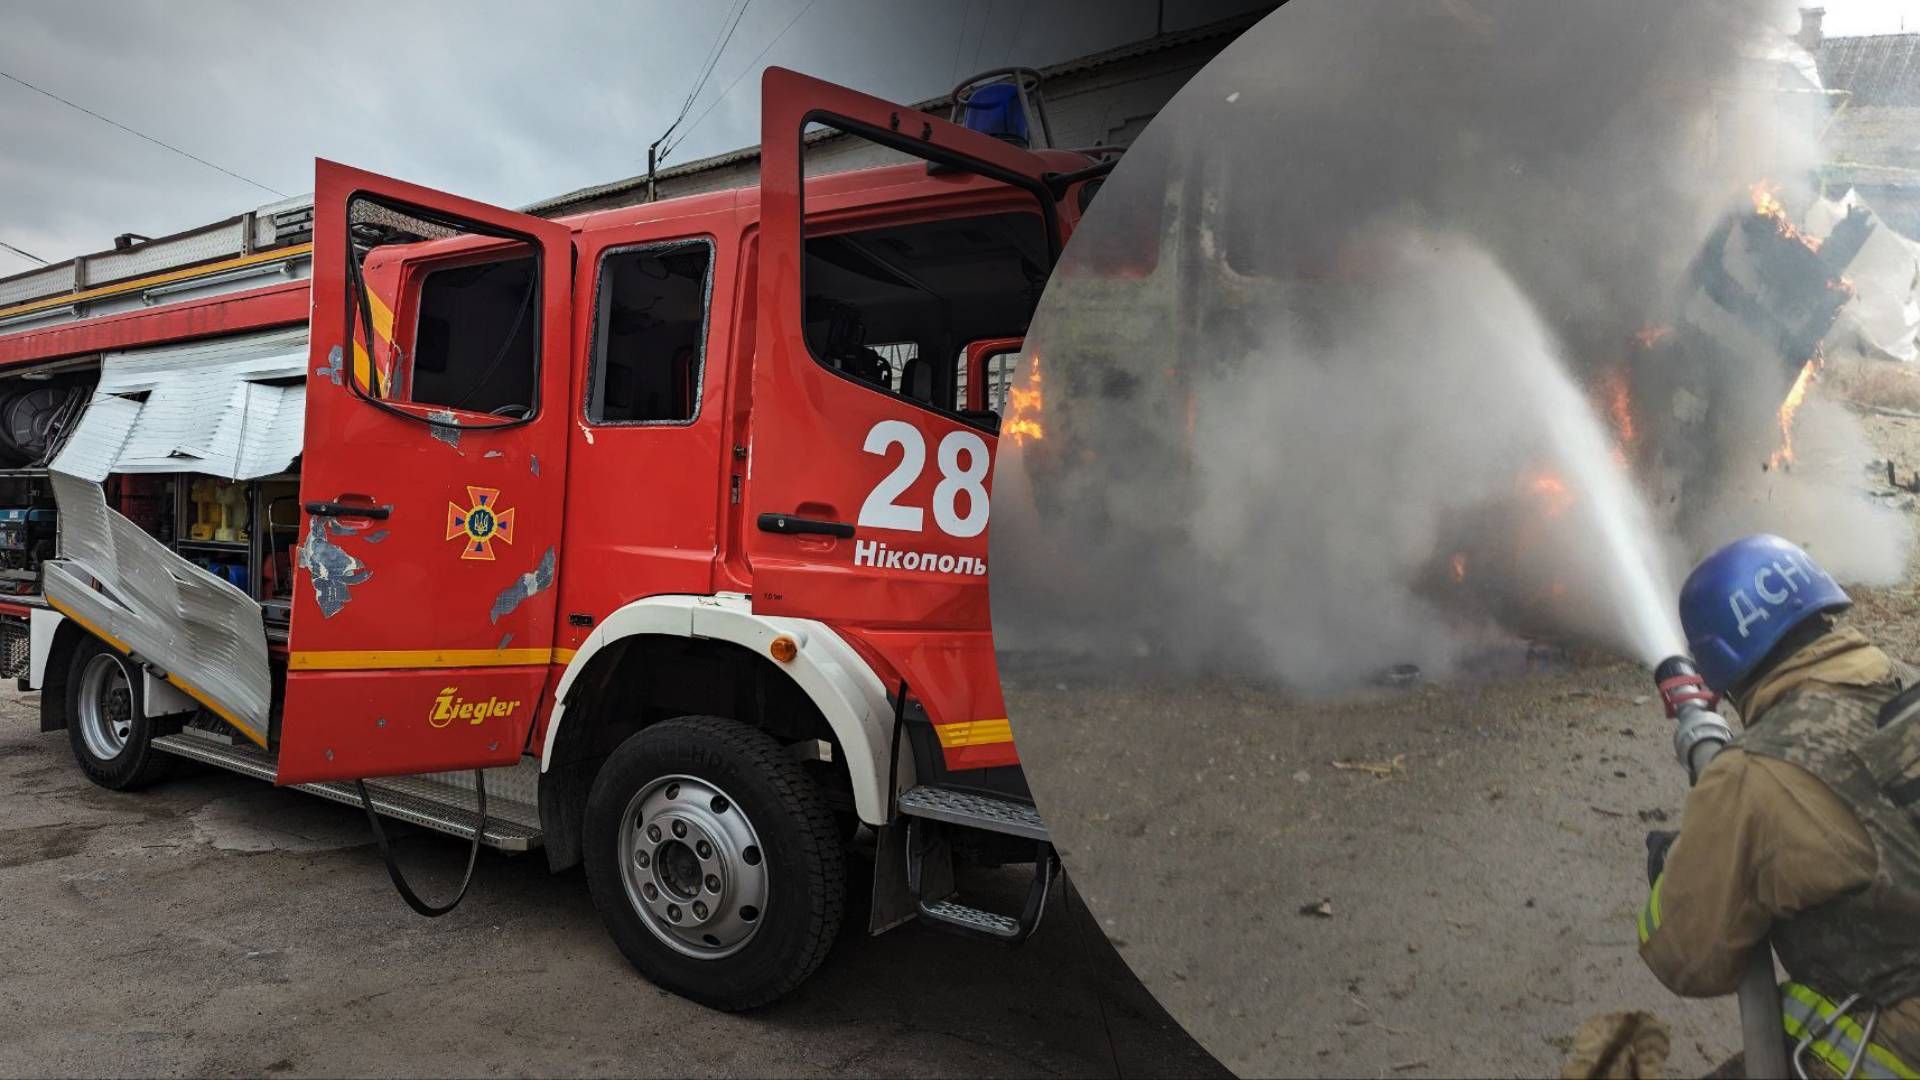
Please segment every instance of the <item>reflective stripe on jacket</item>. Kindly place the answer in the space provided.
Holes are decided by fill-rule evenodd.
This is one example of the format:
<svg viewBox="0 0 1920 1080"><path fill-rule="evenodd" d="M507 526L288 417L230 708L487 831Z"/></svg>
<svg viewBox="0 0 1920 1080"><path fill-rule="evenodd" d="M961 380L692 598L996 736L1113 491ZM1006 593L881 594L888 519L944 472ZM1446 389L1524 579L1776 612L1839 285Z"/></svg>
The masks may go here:
<svg viewBox="0 0 1920 1080"><path fill-rule="evenodd" d="M1811 1033L1819 1033L1808 1047L1807 1055L1819 1061L1839 1076L1847 1075L1860 1048L1864 1028L1854 1015L1839 1015L1839 1005L1805 985L1789 982L1781 985L1784 1028L1791 1042L1796 1046ZM1920 1074L1877 1041L1870 1042L1855 1075L1880 1080L1920 1080Z"/></svg>

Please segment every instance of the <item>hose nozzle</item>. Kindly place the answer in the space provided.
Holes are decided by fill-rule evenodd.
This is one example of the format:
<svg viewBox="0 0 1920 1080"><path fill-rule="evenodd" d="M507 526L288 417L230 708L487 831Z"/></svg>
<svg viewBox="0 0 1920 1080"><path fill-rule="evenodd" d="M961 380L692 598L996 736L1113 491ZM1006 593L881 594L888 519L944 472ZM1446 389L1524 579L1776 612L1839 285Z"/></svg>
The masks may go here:
<svg viewBox="0 0 1920 1080"><path fill-rule="evenodd" d="M1735 736L1726 722L1715 710L1718 700L1687 656L1672 656L1655 667L1654 676L1667 716L1677 721L1674 736L1674 745L1677 758L1689 771L1690 779L1697 781L1700 771Z"/></svg>
<svg viewBox="0 0 1920 1080"><path fill-rule="evenodd" d="M1711 710L1716 707L1719 698L1708 687L1689 658L1676 655L1661 662L1654 670L1654 678L1668 719L1677 719L1682 711L1690 707Z"/></svg>

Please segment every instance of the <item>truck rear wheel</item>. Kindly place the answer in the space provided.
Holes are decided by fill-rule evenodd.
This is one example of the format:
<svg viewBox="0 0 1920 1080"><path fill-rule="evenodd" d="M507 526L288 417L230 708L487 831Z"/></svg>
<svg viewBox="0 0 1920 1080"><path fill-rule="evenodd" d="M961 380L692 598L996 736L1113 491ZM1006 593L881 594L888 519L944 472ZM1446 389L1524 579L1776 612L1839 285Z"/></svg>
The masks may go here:
<svg viewBox="0 0 1920 1080"><path fill-rule="evenodd" d="M822 963L839 927L845 894L844 852L830 808L802 767L765 733L728 719L695 716L664 721L627 738L603 764L588 798L583 857L593 899L615 941L634 967L658 986L711 1007L735 1011L769 1003L795 988Z"/></svg>
<svg viewBox="0 0 1920 1080"><path fill-rule="evenodd" d="M141 668L90 635L79 641L73 650L67 683L67 732L74 757L90 781L113 790L133 790L159 781L171 770L174 757L150 745L157 732L154 720L144 716Z"/></svg>

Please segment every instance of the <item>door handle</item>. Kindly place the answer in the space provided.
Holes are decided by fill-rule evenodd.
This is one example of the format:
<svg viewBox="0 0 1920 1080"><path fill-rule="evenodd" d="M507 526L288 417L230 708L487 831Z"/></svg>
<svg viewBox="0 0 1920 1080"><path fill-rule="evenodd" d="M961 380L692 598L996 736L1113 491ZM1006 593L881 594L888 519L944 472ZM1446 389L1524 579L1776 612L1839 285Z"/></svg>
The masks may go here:
<svg viewBox="0 0 1920 1080"><path fill-rule="evenodd" d="M310 515L318 517L348 517L384 520L388 518L392 509L391 505L379 505L333 501L329 502L309 502L304 504L304 510Z"/></svg>
<svg viewBox="0 0 1920 1080"><path fill-rule="evenodd" d="M855 527L844 522L816 519L776 513L762 513L757 520L757 527L762 531L783 534L807 534L822 535L840 538L851 538L855 536Z"/></svg>

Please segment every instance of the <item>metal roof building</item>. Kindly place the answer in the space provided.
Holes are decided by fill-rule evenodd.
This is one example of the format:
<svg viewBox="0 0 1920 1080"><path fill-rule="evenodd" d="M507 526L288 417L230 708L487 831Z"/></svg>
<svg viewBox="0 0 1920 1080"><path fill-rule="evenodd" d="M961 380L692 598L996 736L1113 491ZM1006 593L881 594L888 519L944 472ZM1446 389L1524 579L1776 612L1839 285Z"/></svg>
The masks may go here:
<svg viewBox="0 0 1920 1080"><path fill-rule="evenodd" d="M301 278L310 272L312 198L306 194L266 205L223 221L163 237L121 236L111 248L0 278L0 334L261 284L270 277ZM1125 147L1189 79L1243 32L1279 5L1272 3L1202 26L1170 32L1041 68L1043 100L1054 145L1062 148ZM672 197L757 184L759 148L749 147L658 170L654 178L658 197ZM550 218L645 202L649 178L641 175L581 189L531 204L525 211ZM808 175L862 168L896 161L898 155L860 139L821 129L808 137ZM945 117L952 103L948 94L918 102L914 107Z"/></svg>
<svg viewBox="0 0 1920 1080"><path fill-rule="evenodd" d="M1259 8L1198 27L1166 33L1039 69L1045 106L1055 146L1072 149L1128 145L1193 74L1278 5ZM749 147L658 170L654 178L657 196L664 198L757 184L759 148ZM551 197L524 208L527 212L551 217L637 204L646 200L648 179L644 174ZM821 131L810 136L805 168L809 176L894 162L896 156L877 145L835 132ZM952 103L948 94L915 103L914 108L945 117Z"/></svg>

